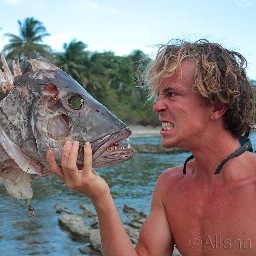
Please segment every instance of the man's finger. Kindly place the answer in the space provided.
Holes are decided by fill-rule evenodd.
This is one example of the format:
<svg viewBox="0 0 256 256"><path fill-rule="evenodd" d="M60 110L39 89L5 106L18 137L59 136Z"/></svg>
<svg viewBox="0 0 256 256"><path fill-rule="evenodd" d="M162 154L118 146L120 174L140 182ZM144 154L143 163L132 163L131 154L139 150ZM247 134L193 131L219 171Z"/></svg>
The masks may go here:
<svg viewBox="0 0 256 256"><path fill-rule="evenodd" d="M84 168L82 168L86 171L92 171L92 153L91 144L88 142L86 142L84 146Z"/></svg>
<svg viewBox="0 0 256 256"><path fill-rule="evenodd" d="M72 147L72 142L70 141L66 141L63 147L62 156L61 165L63 173L65 178L65 182L71 180L71 177L69 173L69 162L70 154Z"/></svg>
<svg viewBox="0 0 256 256"><path fill-rule="evenodd" d="M78 170L77 163L77 159L79 147L79 143L78 141L74 141L72 145L72 147L70 151L68 166L68 170L69 174L72 179L73 182L77 182L81 180L80 179L81 170Z"/></svg>
<svg viewBox="0 0 256 256"><path fill-rule="evenodd" d="M47 152L46 156L46 160L49 166L51 171L62 179L64 178L64 176L62 170L62 169L57 163L54 156L54 152L52 150L48 149Z"/></svg>
<svg viewBox="0 0 256 256"><path fill-rule="evenodd" d="M77 169L77 158L79 147L79 143L78 141L74 141L72 144L72 146L69 153L68 165L67 166L69 170L72 170Z"/></svg>
<svg viewBox="0 0 256 256"><path fill-rule="evenodd" d="M72 142L70 141L66 141L63 147L62 151L62 155L61 166L63 167L67 167L68 164L70 151L72 147Z"/></svg>

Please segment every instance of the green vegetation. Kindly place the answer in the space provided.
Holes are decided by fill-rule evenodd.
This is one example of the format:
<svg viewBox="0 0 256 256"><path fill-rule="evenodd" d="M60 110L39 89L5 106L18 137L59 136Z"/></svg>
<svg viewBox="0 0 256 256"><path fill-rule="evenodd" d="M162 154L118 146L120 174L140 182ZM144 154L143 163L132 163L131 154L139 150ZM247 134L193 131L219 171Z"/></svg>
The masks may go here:
<svg viewBox="0 0 256 256"><path fill-rule="evenodd" d="M10 33L6 33L5 36L9 37L9 44L4 46L4 52L7 53L6 56L7 59L17 59L22 60L20 59L42 58L49 59L51 56L51 51L49 46L40 43L44 37L49 35L46 30L42 23L32 17L33 18L26 18L24 22L18 21L19 29L19 36Z"/></svg>
<svg viewBox="0 0 256 256"><path fill-rule="evenodd" d="M8 33L4 35L9 38L9 43L3 47L3 51L9 64L13 60L21 60L35 58L42 59L51 62L65 71L82 85L89 93L123 121L129 124L159 125L158 116L152 112L153 102L147 102L147 91L143 88L142 75L145 68L149 60L148 56L138 49L127 56L118 56L111 52L91 52L87 50L87 46L84 42L73 40L69 43L64 43L62 52L53 52L49 46L42 43L44 37L50 36L41 22L33 18L27 18L22 22L18 20L19 30L19 36Z"/></svg>
<svg viewBox="0 0 256 256"><path fill-rule="evenodd" d="M21 60L35 58L39 58L51 62L65 71L76 80L95 98L108 108L108 109L122 120L129 124L153 125L154 126L159 125L158 116L152 112L153 102L147 101L147 92L143 86L143 73L150 59L147 55L140 50L135 50L126 56L118 56L111 52L91 52L86 50L87 45L81 41L73 40L69 43L64 43L62 52L53 52L49 46L42 43L44 37L50 36L41 22L32 17L24 19L24 22L18 21L19 29L19 36L7 33L5 36L9 37L9 43L5 45L3 51L9 63L13 60ZM251 80L251 84L256 88L256 81Z"/></svg>

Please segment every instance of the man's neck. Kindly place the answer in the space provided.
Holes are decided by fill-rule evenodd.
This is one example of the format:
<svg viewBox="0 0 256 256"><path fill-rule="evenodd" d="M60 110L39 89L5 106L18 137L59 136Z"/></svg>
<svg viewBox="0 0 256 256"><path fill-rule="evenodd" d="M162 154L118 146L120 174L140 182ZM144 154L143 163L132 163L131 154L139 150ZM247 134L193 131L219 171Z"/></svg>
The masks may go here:
<svg viewBox="0 0 256 256"><path fill-rule="evenodd" d="M233 179L236 174L235 170L232 167L235 161L238 157L232 158L225 163L221 168L219 174L214 174L216 170L224 160L231 156L237 150L241 147L239 141L229 134L225 134L227 135L223 137L221 136L216 136L216 138L212 139L211 143L206 141L206 140L202 143L200 147L192 149L191 151L195 159L195 163L194 165L193 172L198 178L206 181L207 182L213 182L222 183ZM225 171L225 170L232 168L232 171Z"/></svg>

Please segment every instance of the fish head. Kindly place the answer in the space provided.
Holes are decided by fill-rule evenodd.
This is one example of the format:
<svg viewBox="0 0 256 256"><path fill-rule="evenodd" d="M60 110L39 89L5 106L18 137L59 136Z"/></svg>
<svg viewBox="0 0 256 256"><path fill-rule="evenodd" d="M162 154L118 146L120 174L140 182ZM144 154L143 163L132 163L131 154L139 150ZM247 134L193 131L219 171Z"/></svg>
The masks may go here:
<svg viewBox="0 0 256 256"><path fill-rule="evenodd" d="M121 141L131 136L131 130L105 107L95 99L76 81L66 73L52 64L38 60L29 60L24 73L18 63L13 62L13 75L2 53L1 60L3 64L3 72L0 68L0 91L7 95L0 103L0 177L3 181L8 193L17 199L26 199L30 215L34 212L30 202L33 196L33 191L31 185L32 179L31 175L48 176L52 173L46 161L46 153L49 148L53 150L57 163L61 166L62 149L66 140L79 141L80 146L77 158L77 167L82 169L84 160L83 147L86 141L92 144L93 167L101 167L123 162L131 158L134 150L129 145L121 145Z"/></svg>
<svg viewBox="0 0 256 256"><path fill-rule="evenodd" d="M132 133L125 123L123 122L113 114L104 106L89 94L80 84L64 71L56 67L52 64L38 60L28 60L32 69L23 74L19 74L13 78L14 90L17 88L28 88L29 94L30 107L29 120L31 129L36 142L36 148L40 161L44 166L48 167L47 163L45 159L46 153L49 148L53 150L58 164L61 164L62 152L63 146L66 140L78 141L80 145L77 160L77 164L81 169L84 160L83 149L85 142L90 142L92 147L93 167L102 167L126 161L132 157L134 152L129 143L124 142Z"/></svg>

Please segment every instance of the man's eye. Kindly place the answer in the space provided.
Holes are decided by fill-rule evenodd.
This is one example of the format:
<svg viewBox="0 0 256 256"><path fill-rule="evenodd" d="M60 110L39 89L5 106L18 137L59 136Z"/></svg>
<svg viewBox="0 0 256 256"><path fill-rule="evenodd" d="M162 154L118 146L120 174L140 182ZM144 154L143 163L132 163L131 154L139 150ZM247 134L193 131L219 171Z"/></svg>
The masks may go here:
<svg viewBox="0 0 256 256"><path fill-rule="evenodd" d="M168 93L159 94L158 98L162 98L160 97L166 98L170 98L177 95L176 93L170 92L166 92Z"/></svg>
<svg viewBox="0 0 256 256"><path fill-rule="evenodd" d="M167 95L168 97L172 97L177 95L177 94L172 92L168 92Z"/></svg>
<svg viewBox="0 0 256 256"><path fill-rule="evenodd" d="M80 110L84 105L84 100L81 96L77 95L73 96L68 99L68 105L71 107L76 110Z"/></svg>

